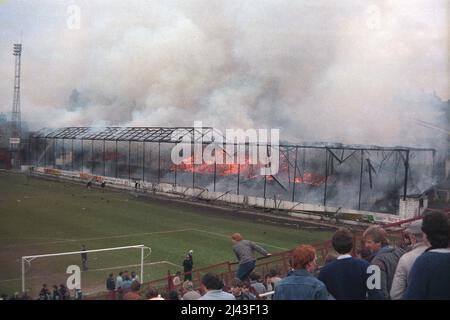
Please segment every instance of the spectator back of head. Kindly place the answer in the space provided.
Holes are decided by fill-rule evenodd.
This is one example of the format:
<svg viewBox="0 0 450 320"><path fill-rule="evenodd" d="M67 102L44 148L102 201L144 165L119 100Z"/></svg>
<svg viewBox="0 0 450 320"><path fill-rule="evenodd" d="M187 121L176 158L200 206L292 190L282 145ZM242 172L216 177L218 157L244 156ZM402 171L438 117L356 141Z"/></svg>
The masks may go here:
<svg viewBox="0 0 450 320"><path fill-rule="evenodd" d="M449 234L450 230L449 221L448 215L438 212L433 211L426 214L423 219L422 224L422 230L426 235L429 242L433 248L447 248L449 245Z"/></svg>
<svg viewBox="0 0 450 320"><path fill-rule="evenodd" d="M337 253L341 254L345 254L350 253L353 247L353 235L349 229L345 228L339 228L334 234L332 238L332 244Z"/></svg>
<svg viewBox="0 0 450 320"><path fill-rule="evenodd" d="M222 280L220 278L216 273L207 273L202 276L202 284L209 290L220 290L222 289L224 285Z"/></svg>
<svg viewBox="0 0 450 320"><path fill-rule="evenodd" d="M146 292L146 298L150 299L153 298L158 297L159 293L158 290L152 287L149 287Z"/></svg>
<svg viewBox="0 0 450 320"><path fill-rule="evenodd" d="M295 269L305 269L308 264L314 260L316 256L314 247L310 245L300 245L293 250L291 258L292 267Z"/></svg>

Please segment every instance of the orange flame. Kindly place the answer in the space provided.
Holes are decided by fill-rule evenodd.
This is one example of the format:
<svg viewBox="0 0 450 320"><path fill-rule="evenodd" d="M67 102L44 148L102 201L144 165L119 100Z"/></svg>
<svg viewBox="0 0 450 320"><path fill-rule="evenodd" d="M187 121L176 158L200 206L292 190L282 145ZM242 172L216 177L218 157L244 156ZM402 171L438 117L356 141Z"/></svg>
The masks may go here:
<svg viewBox="0 0 450 320"><path fill-rule="evenodd" d="M221 176L239 175L252 179L257 177L261 169L265 166L261 164L250 164L248 158L244 164L231 163L233 164L210 164L203 161L202 164L194 164L194 157L192 156L185 159L181 164L172 166L170 170L175 171L190 172L206 174L213 174L216 170L216 175ZM294 183L298 184L302 184L315 186L319 186L326 181L327 177L311 172L303 172L302 176L297 175L294 180ZM289 169L289 163L284 154L281 154L280 161L281 159L280 168L277 176L288 178L289 174L293 174L292 167ZM272 181L275 179L271 176L266 176L267 181Z"/></svg>

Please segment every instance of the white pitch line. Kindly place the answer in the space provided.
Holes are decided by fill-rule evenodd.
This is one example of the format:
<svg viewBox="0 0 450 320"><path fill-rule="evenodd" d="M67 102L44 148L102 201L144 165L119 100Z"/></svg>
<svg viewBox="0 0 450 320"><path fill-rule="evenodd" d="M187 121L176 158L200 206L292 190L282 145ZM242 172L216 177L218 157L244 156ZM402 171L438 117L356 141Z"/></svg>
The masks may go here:
<svg viewBox="0 0 450 320"><path fill-rule="evenodd" d="M60 238L46 237L33 237L31 238L0 238L0 241L9 240L45 240L53 240L62 241L66 241L67 239Z"/></svg>
<svg viewBox="0 0 450 320"><path fill-rule="evenodd" d="M69 239L58 241L27 244L22 244L5 246L1 246L0 248L6 248L23 247L41 245L50 244L54 244L72 242L92 241L99 240L114 239L134 237L149 235L156 234L162 234L192 231L207 233L225 238L229 238L229 236L222 234L194 228L187 228L185 229L181 229L161 231L143 233L133 234L129 234L113 236L103 237L90 238L78 239ZM286 248L280 247L269 244L254 241L257 243L265 246L274 248L282 250L289 250Z"/></svg>
<svg viewBox="0 0 450 320"><path fill-rule="evenodd" d="M228 235L220 234L221 233L212 232L204 230L198 229L191 229L194 231L206 233L222 237L231 239L232 238ZM268 247L270 247L282 250L288 250L290 249L286 248L276 246L269 244L267 244L262 242L258 242L254 241L255 243Z"/></svg>
<svg viewBox="0 0 450 320"><path fill-rule="evenodd" d="M41 245L50 244L54 244L70 242L93 241L98 240L115 239L142 236L156 234L161 234L181 232L192 231L195 229L189 228L186 229L168 230L164 231L160 231L144 233L139 233L120 235L115 236L99 237L94 238L72 239L67 239L58 241L48 242L35 243L29 244L23 244L3 246L0 246L0 248L8 248L21 247ZM22 240L18 238L17 240Z"/></svg>
<svg viewBox="0 0 450 320"><path fill-rule="evenodd" d="M161 231L142 233L138 233L114 236L102 237L92 238L78 239L70 240L73 241L87 241L98 240L113 239L120 238L135 237L148 235L155 234L160 234L173 233L190 231L194 230L192 228L189 228L185 229L181 229L171 230Z"/></svg>

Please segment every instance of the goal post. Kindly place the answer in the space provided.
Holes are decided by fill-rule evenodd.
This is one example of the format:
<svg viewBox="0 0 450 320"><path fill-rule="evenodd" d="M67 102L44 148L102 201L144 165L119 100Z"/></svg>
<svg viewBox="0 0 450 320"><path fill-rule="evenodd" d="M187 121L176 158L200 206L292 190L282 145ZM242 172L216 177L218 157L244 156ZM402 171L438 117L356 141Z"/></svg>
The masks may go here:
<svg viewBox="0 0 450 320"><path fill-rule="evenodd" d="M86 250L65 252L24 256L21 257L21 272L22 292L26 292L26 268L27 264L31 267L31 262L37 259L50 258L78 255L97 253L101 253L115 251L125 250L136 249L140 251L140 259L139 264L133 266L140 266L140 281L143 281L144 277L144 267L145 251L148 250L147 256L151 254L151 248L142 244L138 245L126 246L98 249ZM111 268L105 268L108 269L113 269ZM70 262L67 263L71 264Z"/></svg>

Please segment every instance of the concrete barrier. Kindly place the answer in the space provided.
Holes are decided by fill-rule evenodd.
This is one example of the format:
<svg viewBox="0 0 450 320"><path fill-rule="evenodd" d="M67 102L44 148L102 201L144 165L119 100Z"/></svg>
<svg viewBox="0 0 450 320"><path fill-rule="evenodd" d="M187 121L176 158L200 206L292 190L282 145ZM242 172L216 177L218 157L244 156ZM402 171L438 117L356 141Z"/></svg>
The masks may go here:
<svg viewBox="0 0 450 320"><path fill-rule="evenodd" d="M405 218L403 215L390 215L388 214L325 206L314 204L304 203L250 196L239 195L229 192L215 192L204 189L180 186L167 183L162 183L140 182L140 190L146 192L150 191L177 198L192 197L215 202L219 202L238 205L244 207L266 208L286 211L290 215L295 217L319 220L329 220L337 217L339 221L346 222L350 224L357 224L361 221L370 220L377 222L387 223L399 221ZM107 186L125 190L135 190L135 186L134 181L124 179L91 175L87 173L83 173L74 171L67 171L50 168L37 167L32 169L24 168L24 170L33 172L40 175L44 175L81 182L92 181L99 183L104 181ZM344 218L347 215L356 217L357 218L348 220ZM408 208L414 214L418 214L413 210ZM403 212L408 211L404 209Z"/></svg>

